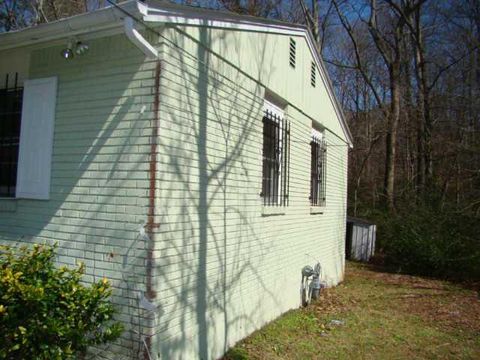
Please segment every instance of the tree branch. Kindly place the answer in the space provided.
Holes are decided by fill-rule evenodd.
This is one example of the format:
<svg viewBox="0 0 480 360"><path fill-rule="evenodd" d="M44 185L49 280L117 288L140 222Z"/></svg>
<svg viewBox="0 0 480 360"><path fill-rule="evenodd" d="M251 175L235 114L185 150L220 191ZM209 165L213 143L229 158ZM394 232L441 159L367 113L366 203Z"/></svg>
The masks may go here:
<svg viewBox="0 0 480 360"><path fill-rule="evenodd" d="M439 70L439 71L432 81L432 82L428 87L429 91L433 89L437 82L443 74L444 73L464 59L466 57L479 48L479 45L474 46L474 47L458 58L454 60L449 64Z"/></svg>
<svg viewBox="0 0 480 360"><path fill-rule="evenodd" d="M332 0L332 2L338 15L340 20L350 39L352 43L357 64L357 68L360 73L371 90L373 94L378 105L384 114L386 115L386 111L384 108L383 103L373 83L367 74L362 61L357 41L353 33L353 30L350 24L341 11L336 0Z"/></svg>

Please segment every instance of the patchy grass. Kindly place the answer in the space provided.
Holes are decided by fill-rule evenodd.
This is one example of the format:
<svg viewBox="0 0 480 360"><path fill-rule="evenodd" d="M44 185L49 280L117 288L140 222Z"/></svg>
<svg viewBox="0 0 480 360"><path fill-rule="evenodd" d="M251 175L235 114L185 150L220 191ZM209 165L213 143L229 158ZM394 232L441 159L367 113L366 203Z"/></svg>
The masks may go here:
<svg viewBox="0 0 480 360"><path fill-rule="evenodd" d="M318 302L305 309L292 310L238 344L225 355L225 360L266 359L393 359L418 358L439 359L480 359L480 299L477 293L446 282L405 275L384 273L371 266L348 263L345 282L335 288L325 290ZM340 320L343 324L335 325L331 320Z"/></svg>

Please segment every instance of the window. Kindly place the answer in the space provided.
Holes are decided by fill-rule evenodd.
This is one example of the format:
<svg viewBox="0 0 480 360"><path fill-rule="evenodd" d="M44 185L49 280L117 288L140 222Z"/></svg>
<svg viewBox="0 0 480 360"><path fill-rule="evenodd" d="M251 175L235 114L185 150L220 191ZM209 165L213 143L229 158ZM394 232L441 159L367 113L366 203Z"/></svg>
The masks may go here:
<svg viewBox="0 0 480 360"><path fill-rule="evenodd" d="M23 88L18 86L18 74L13 75L13 79L7 74L5 78L5 88L0 90L0 197L14 197L16 190L17 171L18 161L21 116Z"/></svg>
<svg viewBox="0 0 480 360"><path fill-rule="evenodd" d="M312 206L326 206L326 153L327 149L324 137L324 133L312 128L311 153L311 175L310 198L310 202Z"/></svg>
<svg viewBox="0 0 480 360"><path fill-rule="evenodd" d="M289 59L289 63L291 67L295 68L296 64L296 41L292 38L290 38L290 44Z"/></svg>
<svg viewBox="0 0 480 360"><path fill-rule="evenodd" d="M265 110L263 118L263 162L262 185L262 191L261 196L263 197L264 205L271 206L288 206L289 176L289 167L290 127L289 122L284 119L282 111L274 105L266 102Z"/></svg>

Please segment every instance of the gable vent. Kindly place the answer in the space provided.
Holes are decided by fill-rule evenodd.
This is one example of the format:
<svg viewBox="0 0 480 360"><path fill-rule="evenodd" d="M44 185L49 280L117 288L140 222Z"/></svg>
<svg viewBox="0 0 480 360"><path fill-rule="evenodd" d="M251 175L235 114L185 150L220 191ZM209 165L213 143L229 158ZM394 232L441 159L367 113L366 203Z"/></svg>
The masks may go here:
<svg viewBox="0 0 480 360"><path fill-rule="evenodd" d="M315 87L316 85L316 65L313 61L311 64L311 83L312 87Z"/></svg>
<svg viewBox="0 0 480 360"><path fill-rule="evenodd" d="M296 64L296 43L294 39L292 38L290 38L290 46L289 59L289 63L291 67L295 68Z"/></svg>

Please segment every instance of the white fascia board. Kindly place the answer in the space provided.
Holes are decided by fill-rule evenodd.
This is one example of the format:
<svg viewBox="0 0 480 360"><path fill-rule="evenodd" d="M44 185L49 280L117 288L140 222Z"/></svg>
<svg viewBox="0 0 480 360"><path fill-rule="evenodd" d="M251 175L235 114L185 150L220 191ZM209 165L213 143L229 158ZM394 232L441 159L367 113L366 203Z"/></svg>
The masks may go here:
<svg viewBox="0 0 480 360"><path fill-rule="evenodd" d="M124 30L125 34L130 41L150 59L154 59L158 58L158 51L135 29L134 24L134 20L130 17L124 17Z"/></svg>
<svg viewBox="0 0 480 360"><path fill-rule="evenodd" d="M205 26L213 28L224 28L255 32L272 33L291 35L295 35L293 30L280 27L267 27L263 25L254 24L246 22L234 22L204 18L193 18L178 16L170 14L156 14L154 15L150 15L144 16L143 20L149 22L156 22L194 26ZM301 35L301 31L297 31L296 35Z"/></svg>
<svg viewBox="0 0 480 360"><path fill-rule="evenodd" d="M88 34L94 34L100 36L105 31L110 32L115 29L122 29L123 24L122 20L125 15L119 10L111 6L88 13L78 15L52 22L42 24L21 30L4 33L0 34L0 50L4 50L45 43L50 41ZM120 7L125 10L134 15L140 16L136 0L132 0L121 4Z"/></svg>
<svg viewBox="0 0 480 360"><path fill-rule="evenodd" d="M283 21L240 14L228 11L211 9L192 6L181 5L170 2L166 2L162 0L147 0L146 3L140 3L139 8L141 7L140 11L144 16L151 15L167 15L173 17L197 19L203 19L220 21L224 21L228 23L236 22L261 26L276 27L290 29L293 27L306 28L305 26L298 24L294 25L294 24Z"/></svg>
<svg viewBox="0 0 480 360"><path fill-rule="evenodd" d="M312 56L320 72L322 80L340 123L346 139L350 147L353 147L352 136L349 129L342 109L334 93L333 86L329 78L324 64L318 53L313 37L308 29L299 25L292 25L280 24L277 22L268 22L264 20L260 20L256 22L245 20L244 17L237 15L230 15L226 18L218 15L216 11L201 9L173 6L168 6L174 9L145 7L141 13L144 15L143 20L149 22L169 23L172 24L196 26L205 26L215 28L222 28L247 31L279 34L293 36L297 36L305 38Z"/></svg>
<svg viewBox="0 0 480 360"><path fill-rule="evenodd" d="M304 34L312 56L315 60L317 67L319 68L323 84L327 90L327 92L332 103L338 118L340 120L340 124L344 133L350 148L353 148L353 138L346 121L346 118L335 94L334 93L334 89L330 79L323 61L320 56L316 48L313 37L309 31L306 31Z"/></svg>
<svg viewBox="0 0 480 360"><path fill-rule="evenodd" d="M143 20L147 22L155 22L195 26L205 26L215 28L224 28L247 31L267 33L272 33L288 35L302 36L305 30L299 29L293 29L285 26L277 25L267 25L249 22L250 21L231 21L223 19L217 19L205 16L199 17L192 17L175 14L165 11L155 11L155 15L150 13L144 16Z"/></svg>
<svg viewBox="0 0 480 360"><path fill-rule="evenodd" d="M320 71L321 76L349 144L352 148L352 137L346 123L345 117L335 95L324 64L317 51L311 34L306 27L299 25L292 25L280 22L212 10L197 8L150 0L146 3L135 0L130 0L117 5L134 17L143 17L143 21L163 23L168 23L231 29L246 31L281 34L285 35L305 37L311 53ZM103 36L108 33L122 29L125 13L111 6L93 12L79 15L53 22L44 24L18 31L0 34L0 51L25 46L34 45L75 36L88 35Z"/></svg>

